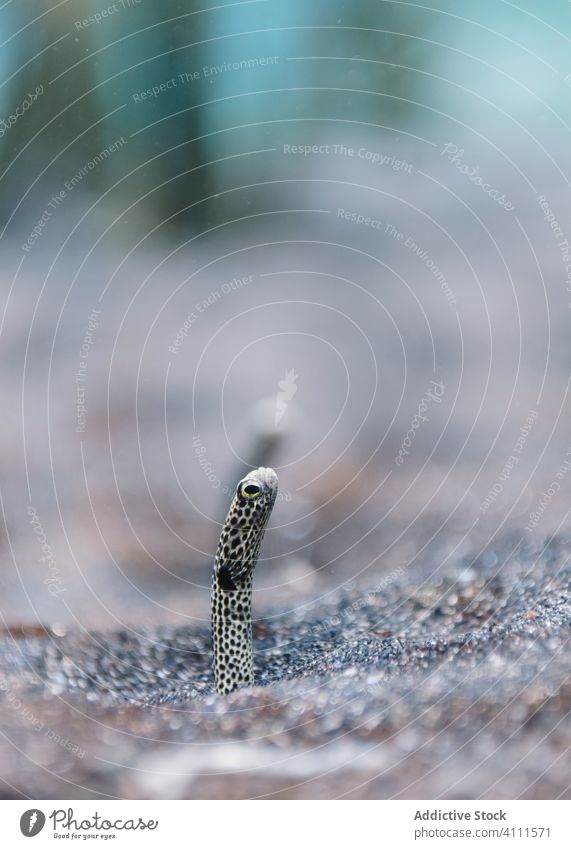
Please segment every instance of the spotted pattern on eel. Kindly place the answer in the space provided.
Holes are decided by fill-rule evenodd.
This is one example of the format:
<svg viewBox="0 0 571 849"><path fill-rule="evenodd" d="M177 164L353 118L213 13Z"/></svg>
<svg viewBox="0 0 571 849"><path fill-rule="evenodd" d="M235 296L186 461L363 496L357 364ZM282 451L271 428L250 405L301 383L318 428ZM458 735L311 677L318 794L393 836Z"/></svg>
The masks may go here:
<svg viewBox="0 0 571 849"><path fill-rule="evenodd" d="M252 638L251 605L253 572L257 561L263 537L278 492L278 481L276 473L272 469L260 467L250 473L239 483L221 532L215 559L212 586L211 617L215 681L217 693L226 694L238 688L254 685Z"/></svg>

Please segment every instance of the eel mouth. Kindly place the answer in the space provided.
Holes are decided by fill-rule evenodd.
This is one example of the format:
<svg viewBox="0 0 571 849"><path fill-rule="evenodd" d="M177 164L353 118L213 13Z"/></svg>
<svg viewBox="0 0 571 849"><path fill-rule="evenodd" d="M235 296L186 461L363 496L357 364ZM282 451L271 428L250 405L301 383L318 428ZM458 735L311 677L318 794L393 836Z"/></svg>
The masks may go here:
<svg viewBox="0 0 571 849"><path fill-rule="evenodd" d="M264 467L259 467L246 475L239 483L237 489L237 493L243 497L250 497L257 500L256 494L249 496L246 494L249 487L261 488L260 500L264 505L269 507L270 513L277 497L278 489L278 478L276 473L273 469Z"/></svg>
<svg viewBox="0 0 571 849"><path fill-rule="evenodd" d="M277 492L278 486L278 480L276 472L273 469L264 467L259 467L258 469L254 470L247 475L244 480L256 480L261 483L271 491L269 492Z"/></svg>

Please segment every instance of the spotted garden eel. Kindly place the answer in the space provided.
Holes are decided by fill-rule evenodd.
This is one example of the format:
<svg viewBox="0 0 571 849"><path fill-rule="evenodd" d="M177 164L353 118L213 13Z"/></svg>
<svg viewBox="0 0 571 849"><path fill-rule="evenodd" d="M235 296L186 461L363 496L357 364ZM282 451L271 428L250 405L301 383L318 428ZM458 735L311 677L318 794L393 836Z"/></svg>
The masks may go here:
<svg viewBox="0 0 571 849"><path fill-rule="evenodd" d="M252 637L251 604L253 573L265 531L278 492L278 479L273 469L261 467L250 473L239 482L222 530L215 558L212 586L211 618L216 690L221 694L227 694L240 687L250 686L254 683Z"/></svg>

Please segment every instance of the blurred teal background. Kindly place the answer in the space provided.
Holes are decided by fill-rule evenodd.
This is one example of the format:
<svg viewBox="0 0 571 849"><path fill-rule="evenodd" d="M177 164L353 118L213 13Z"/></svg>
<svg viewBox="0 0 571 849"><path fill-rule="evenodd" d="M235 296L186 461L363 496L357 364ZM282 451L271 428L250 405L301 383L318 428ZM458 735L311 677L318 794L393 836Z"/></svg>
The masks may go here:
<svg viewBox="0 0 571 849"><path fill-rule="evenodd" d="M569 4L564 2L511 4L500 0L422 4L399 2L280 2L265 0L214 5L177 2L70 0L50 6L21 0L4 4L0 10L2 45L0 52L0 118L10 116L39 83L46 93L0 140L1 208L4 224L14 212L15 201L21 203L8 231L20 230L38 203L38 187L57 186L94 155L122 135L129 141L125 149L84 181L73 202L81 206L84 195L110 190L104 202L119 209L135 201L133 217L172 228L219 223L221 216L214 203L193 203L236 184L236 172L258 180L279 178L281 169L271 158L243 157L239 165L226 157L274 146L289 126L316 139L329 134L335 122L388 125L403 134L419 132L439 143L443 131L450 134L470 128L493 147L513 135L532 155L558 146L570 115L569 54ZM274 56L276 64L205 75L202 68ZM177 83L156 96L135 102L136 94L171 81ZM243 202L236 196L226 199L224 214ZM256 211L256 199L247 200L252 211ZM182 74L198 77L182 83Z"/></svg>

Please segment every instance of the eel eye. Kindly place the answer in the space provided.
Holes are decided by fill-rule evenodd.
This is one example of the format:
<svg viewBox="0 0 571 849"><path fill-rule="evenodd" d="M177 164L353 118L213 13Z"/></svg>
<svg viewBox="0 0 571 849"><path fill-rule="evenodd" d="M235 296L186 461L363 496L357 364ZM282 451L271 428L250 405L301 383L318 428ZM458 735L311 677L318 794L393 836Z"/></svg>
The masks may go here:
<svg viewBox="0 0 571 849"><path fill-rule="evenodd" d="M262 490L258 484L251 482L245 482L241 487L240 491L240 495L244 498L249 499L253 499L257 498L261 494Z"/></svg>

